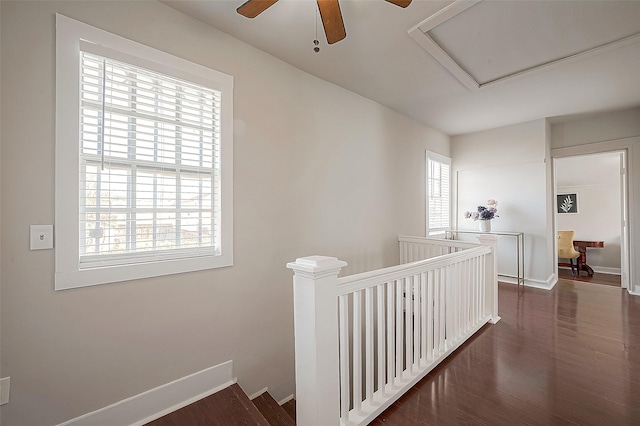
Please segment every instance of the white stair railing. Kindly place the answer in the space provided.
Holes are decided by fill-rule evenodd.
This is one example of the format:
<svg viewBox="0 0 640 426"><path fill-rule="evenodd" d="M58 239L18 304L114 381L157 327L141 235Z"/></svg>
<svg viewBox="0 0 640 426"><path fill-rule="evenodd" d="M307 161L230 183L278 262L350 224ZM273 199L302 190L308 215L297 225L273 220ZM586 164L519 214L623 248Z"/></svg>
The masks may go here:
<svg viewBox="0 0 640 426"><path fill-rule="evenodd" d="M297 425L366 425L374 419L486 323L497 323L497 280L495 260L495 236L480 236L482 245L449 241L400 237L401 258L414 250L416 258L429 251L428 245L440 246L442 242L452 243L450 253L389 268L338 278L339 270L347 264L331 257L314 256L300 259L286 266L294 270ZM403 255L401 246L408 242L414 246Z"/></svg>
<svg viewBox="0 0 640 426"><path fill-rule="evenodd" d="M399 242L400 264L402 264L432 258L438 256L457 252L477 246L477 243L467 242L452 240L405 236L398 237Z"/></svg>

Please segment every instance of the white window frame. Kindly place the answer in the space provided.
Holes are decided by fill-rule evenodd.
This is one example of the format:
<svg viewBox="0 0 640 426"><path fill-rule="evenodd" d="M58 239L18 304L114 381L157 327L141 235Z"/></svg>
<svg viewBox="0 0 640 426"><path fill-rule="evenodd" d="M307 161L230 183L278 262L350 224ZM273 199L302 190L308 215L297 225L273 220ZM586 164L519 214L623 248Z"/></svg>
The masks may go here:
<svg viewBox="0 0 640 426"><path fill-rule="evenodd" d="M93 27L58 14L56 18L56 93L55 224L55 289L59 290L229 266L233 264L233 77ZM111 58L140 67L206 86L221 92L221 133L220 144L221 166L221 205L220 244L215 253L175 259L159 256L160 260L114 266L80 267L79 184L80 165L79 130L80 98L79 85L81 44L89 42L96 50L108 52Z"/></svg>
<svg viewBox="0 0 640 426"><path fill-rule="evenodd" d="M444 235L446 231L451 229L451 158L426 150L426 174L425 178L426 190L425 192L426 196L426 236ZM447 194L446 197L448 202L446 203L447 211L444 217L440 217L440 220L445 219L446 225L432 228L430 225L432 213L430 205L432 196L431 192L430 171L430 162L436 162L448 167L448 181L446 187ZM443 198L442 195L438 198Z"/></svg>

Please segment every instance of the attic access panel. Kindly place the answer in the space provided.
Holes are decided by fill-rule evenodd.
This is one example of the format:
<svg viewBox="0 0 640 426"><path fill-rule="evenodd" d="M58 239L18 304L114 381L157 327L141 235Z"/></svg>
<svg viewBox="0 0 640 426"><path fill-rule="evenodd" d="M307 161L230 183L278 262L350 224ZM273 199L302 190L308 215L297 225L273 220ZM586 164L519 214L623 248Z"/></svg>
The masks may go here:
<svg viewBox="0 0 640 426"><path fill-rule="evenodd" d="M408 31L409 35L467 87L471 90L477 90L485 86L560 65L565 62L589 57L632 43L640 42L640 2L594 1L557 2L553 1L517 1L509 2L470 0L458 0L436 13Z"/></svg>

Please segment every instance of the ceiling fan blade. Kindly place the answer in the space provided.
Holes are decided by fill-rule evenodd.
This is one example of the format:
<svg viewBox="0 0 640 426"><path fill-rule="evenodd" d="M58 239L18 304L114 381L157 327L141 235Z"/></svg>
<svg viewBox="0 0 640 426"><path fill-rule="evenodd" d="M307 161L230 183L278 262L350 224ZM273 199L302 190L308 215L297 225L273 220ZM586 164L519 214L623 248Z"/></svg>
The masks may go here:
<svg viewBox="0 0 640 426"><path fill-rule="evenodd" d="M244 16L248 18L254 18L271 6L279 0L249 0L237 8L237 13Z"/></svg>
<svg viewBox="0 0 640 426"><path fill-rule="evenodd" d="M317 0L317 2L324 28L324 29L328 44L332 44L338 42L346 37L346 31L344 25L338 0Z"/></svg>
<svg viewBox="0 0 640 426"><path fill-rule="evenodd" d="M411 4L412 0L385 0L388 2L396 5L400 7L405 8Z"/></svg>

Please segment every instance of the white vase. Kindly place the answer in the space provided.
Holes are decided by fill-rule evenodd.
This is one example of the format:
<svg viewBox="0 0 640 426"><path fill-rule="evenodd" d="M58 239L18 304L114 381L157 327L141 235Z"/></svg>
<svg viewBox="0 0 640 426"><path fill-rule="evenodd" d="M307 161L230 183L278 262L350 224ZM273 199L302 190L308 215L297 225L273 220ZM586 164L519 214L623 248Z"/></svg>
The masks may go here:
<svg viewBox="0 0 640 426"><path fill-rule="evenodd" d="M487 232L485 233L491 232L491 221L489 220L479 220L479 230L482 232Z"/></svg>

